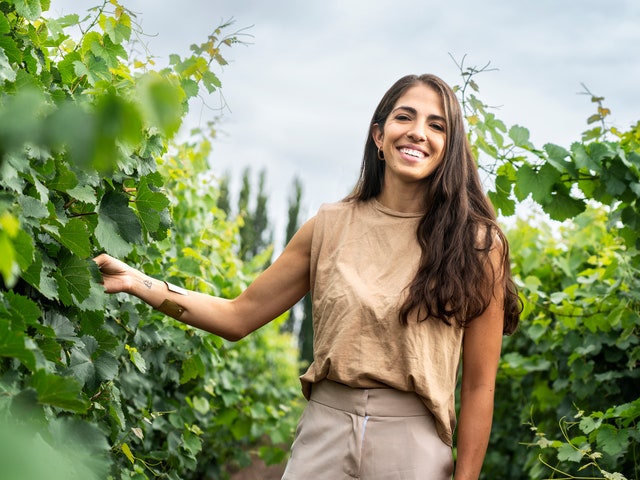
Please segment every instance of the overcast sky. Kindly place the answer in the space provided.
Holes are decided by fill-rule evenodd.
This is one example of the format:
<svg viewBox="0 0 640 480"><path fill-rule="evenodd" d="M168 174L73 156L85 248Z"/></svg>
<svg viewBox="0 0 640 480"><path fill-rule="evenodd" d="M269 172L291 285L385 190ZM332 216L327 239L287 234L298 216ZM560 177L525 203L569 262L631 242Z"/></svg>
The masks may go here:
<svg viewBox="0 0 640 480"><path fill-rule="evenodd" d="M408 73L435 73L452 85L461 83L454 60L466 56L466 65L481 66L489 62L498 70L478 76L482 100L499 108L495 113L509 125L518 124L529 128L535 145L551 142L569 146L587 127L586 120L596 109L587 96L580 95L582 82L594 93L605 97L605 105L612 110L612 121L623 130L640 119L640 0L623 0L357 0L119 0L137 14L150 50L162 65L171 53L188 54L190 44L203 42L219 23L233 18L235 22L227 33L248 27L250 46L236 45L224 53L231 64L217 71L228 108L224 110L211 161L215 173L230 171L237 186L243 168L267 169L271 214L282 232L286 221L286 201L294 175L303 180L305 217L311 216L322 202L337 201L348 193L356 180L369 119L381 96L396 79ZM95 0L52 0L51 9L53 16L95 5ZM188 126L202 124L219 114L193 104ZM218 96L207 101L219 107Z"/></svg>

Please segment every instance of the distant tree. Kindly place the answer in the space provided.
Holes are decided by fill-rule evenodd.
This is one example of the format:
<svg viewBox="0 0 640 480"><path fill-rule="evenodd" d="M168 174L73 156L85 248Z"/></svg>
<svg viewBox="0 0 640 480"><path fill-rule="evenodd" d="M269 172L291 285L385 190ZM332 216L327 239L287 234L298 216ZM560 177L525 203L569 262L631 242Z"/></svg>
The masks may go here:
<svg viewBox="0 0 640 480"><path fill-rule="evenodd" d="M234 215L241 217L242 221L239 230L239 257L245 261L254 260L256 269L262 269L269 265L271 260L270 248L273 242L273 234L269 224L268 211L268 198L266 192L266 170L260 170L258 177L258 189L254 199L252 193L251 169L247 167L242 174L242 185L238 195L237 210L233 211L231 206L230 183L230 176L227 172L221 177L219 185L220 195L217 206L226 213L227 217Z"/></svg>
<svg viewBox="0 0 640 480"><path fill-rule="evenodd" d="M286 246L300 227L300 220L299 215L300 211L303 188L301 180L296 176L293 181L291 187L288 200L288 219L283 247ZM293 333L296 337L299 330L299 321L302 317L301 304L299 303L290 310L288 319L282 326L283 331Z"/></svg>
<svg viewBox="0 0 640 480"><path fill-rule="evenodd" d="M313 339L312 306L311 296L309 292L290 312L288 321L283 325L283 329L290 332L296 337L301 360L310 363L313 359ZM300 216L301 202L303 190L303 186L301 180L296 176L293 181L289 197L288 216L288 220L286 232L285 245L289 242L301 225Z"/></svg>
<svg viewBox="0 0 640 480"><path fill-rule="evenodd" d="M273 235L269 225L267 202L268 198L265 192L266 178L266 170L260 170L258 181L258 190L255 202L255 209L251 214L252 242L247 250L249 259L254 257L271 245L273 241Z"/></svg>
<svg viewBox="0 0 640 480"><path fill-rule="evenodd" d="M224 211L228 218L230 217L231 213L230 195L229 186L229 173L227 172L219 179L219 195L217 203L219 208Z"/></svg>
<svg viewBox="0 0 640 480"><path fill-rule="evenodd" d="M300 329L298 333L298 347L300 354L300 359L304 362L310 364L313 360L313 328L312 305L311 293L307 293L301 301L302 307L302 318L300 324Z"/></svg>
<svg viewBox="0 0 640 480"><path fill-rule="evenodd" d="M292 186L292 190L289 197L288 216L288 220L286 232L285 245L288 243L300 227L299 215L301 206L301 202L303 187L300 178L296 176L293 181Z"/></svg>

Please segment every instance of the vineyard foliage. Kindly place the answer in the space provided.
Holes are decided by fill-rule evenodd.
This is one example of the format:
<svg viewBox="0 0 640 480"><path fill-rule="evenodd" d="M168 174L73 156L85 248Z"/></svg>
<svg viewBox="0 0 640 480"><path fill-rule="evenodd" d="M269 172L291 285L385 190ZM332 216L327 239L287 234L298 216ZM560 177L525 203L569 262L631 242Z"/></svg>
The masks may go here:
<svg viewBox="0 0 640 480"><path fill-rule="evenodd" d="M589 130L568 148L549 143L538 149L531 143L528 129L517 125L509 128L477 96L478 86L474 79L482 69L462 68L464 82L460 90L470 130L469 136L480 159L480 166L494 182L488 196L504 217L514 214L517 202L528 202L531 214L508 226L514 269L524 306L521 328L514 336L505 339L497 389L496 412L491 444L485 465L484 478L536 479L549 478L583 478L640 479L640 368L640 128L640 122L623 132L608 126L610 112L601 97L590 95L597 112L588 119Z"/></svg>
<svg viewBox="0 0 640 480"><path fill-rule="evenodd" d="M276 446L289 441L296 417L290 411L298 394L296 353L288 336L279 334L281 319L236 345L187 327L124 295L105 296L92 257L101 251L112 254L159 278L225 297L235 297L255 275L255 269L239 260L234 243L239 227L216 208L217 191L207 163L210 152L209 132L180 145L174 140L192 99L221 88L213 67L226 64L222 51L240 40L223 24L185 58L172 54L168 68L156 69L151 58L130 58L131 45L138 34L134 15L115 0L91 9L85 19L72 14L58 19L44 17L49 0L1 0L0 5L0 448L3 473L13 478L162 478L181 479L223 476L226 466L246 464L253 448L267 461L280 461L285 453ZM50 460L45 475L40 459Z"/></svg>

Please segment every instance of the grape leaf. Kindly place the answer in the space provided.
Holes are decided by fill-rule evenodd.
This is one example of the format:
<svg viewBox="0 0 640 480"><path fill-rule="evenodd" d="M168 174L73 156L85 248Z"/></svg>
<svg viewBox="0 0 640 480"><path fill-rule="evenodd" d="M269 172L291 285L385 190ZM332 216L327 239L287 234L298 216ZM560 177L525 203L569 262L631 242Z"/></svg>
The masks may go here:
<svg viewBox="0 0 640 480"><path fill-rule="evenodd" d="M43 370L38 370L31 378L31 383L37 393L39 403L43 404L52 405L67 410L79 413L85 413L88 407L88 402L81 397L81 386L74 378L68 377L63 377L56 375L47 373Z"/></svg>
<svg viewBox="0 0 640 480"><path fill-rule="evenodd" d="M59 234L59 241L73 253L79 257L84 258L88 257L91 252L91 247L89 239L87 227L84 221L79 218L71 218L67 224L60 229Z"/></svg>
<svg viewBox="0 0 640 480"><path fill-rule="evenodd" d="M562 221L572 218L585 211L586 206L584 200L574 198L564 192L559 192L555 191L549 196L542 205L544 210L553 220Z"/></svg>
<svg viewBox="0 0 640 480"><path fill-rule="evenodd" d="M9 318L12 322L12 329L18 331L24 330L28 326L34 325L37 322L41 315L41 310L35 302L28 298L11 291L5 293L5 297L9 304Z"/></svg>
<svg viewBox="0 0 640 480"><path fill-rule="evenodd" d="M4 50L0 50L0 82L5 80L10 82L14 82L16 78L16 73L11 66L8 58L4 52Z"/></svg>
<svg viewBox="0 0 640 480"><path fill-rule="evenodd" d="M128 198L123 194L112 191L106 193L101 200L99 211L99 220L109 219L116 228L117 233L126 241L130 243L139 243L142 238L142 232L140 222L131 208L129 209Z"/></svg>
<svg viewBox="0 0 640 480"><path fill-rule="evenodd" d="M516 146L524 148L533 148L533 146L529 140L530 134L529 130L523 127L517 125L513 125L509 130L508 135L513 141Z"/></svg>
<svg viewBox="0 0 640 480"><path fill-rule="evenodd" d="M6 17L3 13L0 13L0 34L10 33L10 25Z"/></svg>
<svg viewBox="0 0 640 480"><path fill-rule="evenodd" d="M133 245L125 241L117 232L117 224L108 217L100 215L98 218L98 222L94 232L96 238L102 248L108 253L113 256L121 258L129 254L133 250Z"/></svg>
<svg viewBox="0 0 640 480"><path fill-rule="evenodd" d="M92 54L88 54L84 62L80 61L74 61L73 63L75 72L77 76L81 77L85 76L90 84L94 85L101 80L109 80L111 75L109 68L104 59L96 57Z"/></svg>
<svg viewBox="0 0 640 480"><path fill-rule="evenodd" d="M19 359L25 366L31 370L35 370L36 364L34 353L26 347L24 333L20 331L14 331L10 329L9 320L5 318L0 318L0 357L11 357Z"/></svg>
<svg viewBox="0 0 640 480"><path fill-rule="evenodd" d="M560 172L546 162L537 172L530 166L526 164L519 168L516 175L517 181L517 187L516 192L520 200L525 199L530 194L535 202L542 204L548 201L553 185L560 180Z"/></svg>
<svg viewBox="0 0 640 480"><path fill-rule="evenodd" d="M160 224L160 217L159 212L169 205L169 200L165 195L159 192L150 191L146 178L142 178L138 186L136 204L142 225L148 232L155 232L158 228Z"/></svg>
<svg viewBox="0 0 640 480"><path fill-rule="evenodd" d="M615 458L620 455L624 454L627 450L629 443L629 430L617 430L613 425L604 425L598 430L597 439L598 444L603 451Z"/></svg>
<svg viewBox="0 0 640 480"><path fill-rule="evenodd" d="M17 12L23 17L27 20L32 21L36 21L42 14L42 9L40 0L13 0Z"/></svg>
<svg viewBox="0 0 640 480"><path fill-rule="evenodd" d="M91 276L89 269L88 261L80 258L74 255L64 255L60 261L60 272L68 287L69 291L73 296L77 302L81 302L89 296Z"/></svg>

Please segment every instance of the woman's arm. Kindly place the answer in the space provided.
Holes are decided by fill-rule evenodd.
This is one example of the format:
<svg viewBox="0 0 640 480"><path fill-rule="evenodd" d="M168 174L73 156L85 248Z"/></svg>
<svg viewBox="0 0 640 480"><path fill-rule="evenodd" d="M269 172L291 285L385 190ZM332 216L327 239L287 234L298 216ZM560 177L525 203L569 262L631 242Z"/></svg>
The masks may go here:
<svg viewBox="0 0 640 480"><path fill-rule="evenodd" d="M502 277L498 274L494 284L494 294L491 302L485 312L469 324L464 334L462 360L463 364L460 409L457 437L457 459L454 480L477 480L480 474L488 443L493 416L495 383L501 348L504 323ZM490 256L496 273L501 272L501 248L494 248Z"/></svg>
<svg viewBox="0 0 640 480"><path fill-rule="evenodd" d="M268 268L237 298L229 300L193 291L185 291L186 295L170 290L165 282L152 278L105 254L100 255L94 259L100 268L106 293L125 292L134 295L155 308L159 308L166 313L185 323L233 341L239 340L290 309L310 288L309 280L311 240L315 218L305 223L292 239L277 260Z"/></svg>

